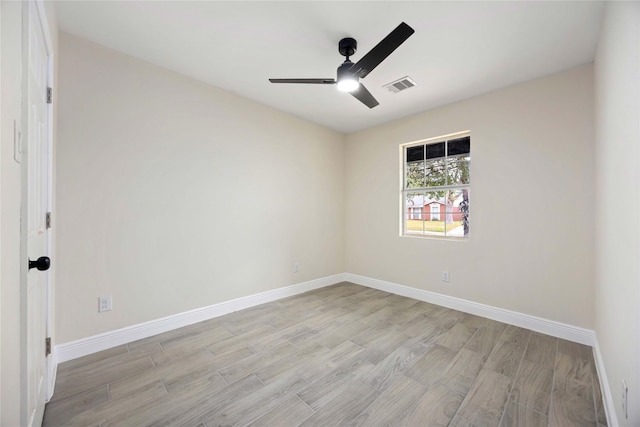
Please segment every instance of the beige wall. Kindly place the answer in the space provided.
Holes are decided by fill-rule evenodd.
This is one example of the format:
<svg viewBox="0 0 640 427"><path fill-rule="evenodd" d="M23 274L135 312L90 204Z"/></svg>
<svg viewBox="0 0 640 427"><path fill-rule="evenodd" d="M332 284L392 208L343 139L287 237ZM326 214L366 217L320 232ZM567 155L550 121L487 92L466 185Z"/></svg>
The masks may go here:
<svg viewBox="0 0 640 427"><path fill-rule="evenodd" d="M60 84L57 162L57 229L56 320L58 344L228 300L343 272L344 268L344 143L342 135L129 57L69 35L60 34ZM113 312L97 313L98 296L113 295ZM300 262L300 273L292 273L292 263Z"/></svg>
<svg viewBox="0 0 640 427"><path fill-rule="evenodd" d="M596 331L619 424L625 426L640 426L640 174L640 3L608 2L595 63L596 125L596 197L598 208L596 218L596 268L595 291ZM624 379L628 384L629 419L624 418L621 408L621 383Z"/></svg>
<svg viewBox="0 0 640 427"><path fill-rule="evenodd" d="M593 274L593 208L594 202L593 177L593 110L592 65L586 65L566 72L512 87L347 136L346 161L346 268L348 272L435 292L586 328L594 327ZM472 135L471 196L471 239L467 242L399 237L399 145L404 143L470 129ZM449 284L440 281L441 270L449 270L451 277Z"/></svg>

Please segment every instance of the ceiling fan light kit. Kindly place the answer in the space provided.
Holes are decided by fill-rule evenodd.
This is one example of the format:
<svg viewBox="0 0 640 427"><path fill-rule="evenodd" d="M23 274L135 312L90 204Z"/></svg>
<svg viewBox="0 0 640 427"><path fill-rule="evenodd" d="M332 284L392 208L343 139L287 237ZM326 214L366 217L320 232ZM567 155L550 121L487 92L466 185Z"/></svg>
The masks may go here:
<svg viewBox="0 0 640 427"><path fill-rule="evenodd" d="M352 38L343 38L338 44L338 50L340 54L346 57L345 61L337 68L337 79L325 78L317 78L269 79L271 83L325 84L336 84L338 90L351 93L357 99L370 108L377 106L378 102L359 80L364 78L415 32L407 23L403 22L381 41L355 64L350 61L349 57L357 51L357 41Z"/></svg>
<svg viewBox="0 0 640 427"><path fill-rule="evenodd" d="M359 86L359 79L353 75L350 71L354 63L348 60L338 67L337 72L337 89L344 92L352 92L356 90Z"/></svg>

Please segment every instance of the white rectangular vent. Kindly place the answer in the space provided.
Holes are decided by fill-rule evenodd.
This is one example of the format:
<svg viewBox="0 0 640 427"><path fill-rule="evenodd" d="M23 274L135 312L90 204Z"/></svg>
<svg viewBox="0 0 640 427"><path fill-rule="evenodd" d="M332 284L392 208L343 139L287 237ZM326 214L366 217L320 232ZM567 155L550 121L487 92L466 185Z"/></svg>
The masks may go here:
<svg viewBox="0 0 640 427"><path fill-rule="evenodd" d="M383 86L383 87L388 89L391 93L396 93L410 88L416 86L416 82L407 76L390 83Z"/></svg>

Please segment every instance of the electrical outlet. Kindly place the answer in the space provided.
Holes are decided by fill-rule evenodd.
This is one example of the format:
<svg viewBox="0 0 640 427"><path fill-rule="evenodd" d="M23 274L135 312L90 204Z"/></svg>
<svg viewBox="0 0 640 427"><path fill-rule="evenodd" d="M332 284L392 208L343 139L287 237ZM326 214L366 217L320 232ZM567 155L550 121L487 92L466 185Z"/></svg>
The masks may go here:
<svg viewBox="0 0 640 427"><path fill-rule="evenodd" d="M112 298L111 296L108 296L104 297L99 297L99 312L111 311L113 307L112 304Z"/></svg>
<svg viewBox="0 0 640 427"><path fill-rule="evenodd" d="M442 271L441 276L441 280L444 282L449 282L450 280L450 276L449 271Z"/></svg>
<svg viewBox="0 0 640 427"><path fill-rule="evenodd" d="M628 419L628 388L625 380L622 381L621 398L622 411L626 420L627 419Z"/></svg>
<svg viewBox="0 0 640 427"><path fill-rule="evenodd" d="M300 269L300 265L299 262L294 262L293 265L293 273L298 273Z"/></svg>

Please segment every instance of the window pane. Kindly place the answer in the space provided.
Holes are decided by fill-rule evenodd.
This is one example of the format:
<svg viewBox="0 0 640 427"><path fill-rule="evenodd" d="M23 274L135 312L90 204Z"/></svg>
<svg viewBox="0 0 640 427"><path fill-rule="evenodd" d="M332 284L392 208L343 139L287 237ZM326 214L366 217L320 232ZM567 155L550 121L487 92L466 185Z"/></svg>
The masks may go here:
<svg viewBox="0 0 640 427"><path fill-rule="evenodd" d="M409 189L412 188L420 188L425 186L425 168L424 161L418 161L420 162L407 163L406 167L405 184L405 188Z"/></svg>
<svg viewBox="0 0 640 427"><path fill-rule="evenodd" d="M424 220L426 216L424 209L424 202L425 198L423 193L406 193L405 198L404 221L404 234L415 234L422 235L424 228Z"/></svg>
<svg viewBox="0 0 640 427"><path fill-rule="evenodd" d="M446 191L438 191L436 192L429 192L425 194L424 203L424 210L423 235L440 236L445 236L445 199Z"/></svg>
<svg viewBox="0 0 640 427"><path fill-rule="evenodd" d="M433 159L440 158L445 156L445 144L446 143L442 142L440 143L430 144L426 146L426 159Z"/></svg>
<svg viewBox="0 0 640 427"><path fill-rule="evenodd" d="M442 158L443 159L433 160L427 161L425 167L425 187L442 186L447 185L446 182L447 177L446 176L446 159Z"/></svg>
<svg viewBox="0 0 640 427"><path fill-rule="evenodd" d="M469 233L469 188L464 188L462 189L448 191L445 197L445 210L446 236L466 237Z"/></svg>
<svg viewBox="0 0 640 427"><path fill-rule="evenodd" d="M406 150L406 161L409 162L421 161L424 160L424 145L420 145L418 146L408 147Z"/></svg>
<svg viewBox="0 0 640 427"><path fill-rule="evenodd" d="M463 194L462 190L448 190L444 198L444 212L445 234L448 236L464 237L464 214L460 209L460 205L463 201Z"/></svg>
<svg viewBox="0 0 640 427"><path fill-rule="evenodd" d="M451 158L447 157L447 171L448 185L453 185L470 184L470 156L460 156Z"/></svg>
<svg viewBox="0 0 640 427"><path fill-rule="evenodd" d="M469 136L460 138L448 141L447 152L447 156L451 156L470 153L470 137Z"/></svg>

